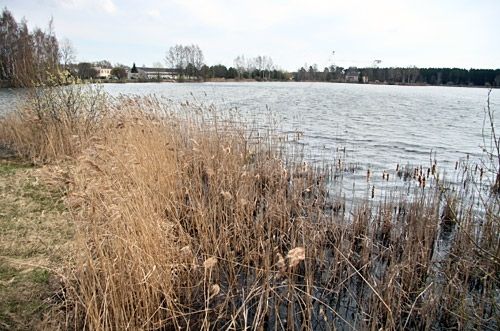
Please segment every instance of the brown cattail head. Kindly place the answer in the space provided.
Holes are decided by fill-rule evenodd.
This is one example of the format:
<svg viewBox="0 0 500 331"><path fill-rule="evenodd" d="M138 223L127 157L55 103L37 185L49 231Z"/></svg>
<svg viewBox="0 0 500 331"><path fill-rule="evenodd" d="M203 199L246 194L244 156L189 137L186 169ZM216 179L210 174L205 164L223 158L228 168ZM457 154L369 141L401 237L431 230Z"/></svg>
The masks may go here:
<svg viewBox="0 0 500 331"><path fill-rule="evenodd" d="M217 263L217 258L214 257L210 257L204 261L203 265L205 269L210 269L216 265Z"/></svg>
<svg viewBox="0 0 500 331"><path fill-rule="evenodd" d="M297 247L293 249L292 249L288 252L287 257L290 269L294 267L300 263L300 261L305 260L305 249L302 247Z"/></svg>
<svg viewBox="0 0 500 331"><path fill-rule="evenodd" d="M212 297L215 296L220 293L220 289L221 290L219 285L217 284L213 284L210 289L210 294Z"/></svg>

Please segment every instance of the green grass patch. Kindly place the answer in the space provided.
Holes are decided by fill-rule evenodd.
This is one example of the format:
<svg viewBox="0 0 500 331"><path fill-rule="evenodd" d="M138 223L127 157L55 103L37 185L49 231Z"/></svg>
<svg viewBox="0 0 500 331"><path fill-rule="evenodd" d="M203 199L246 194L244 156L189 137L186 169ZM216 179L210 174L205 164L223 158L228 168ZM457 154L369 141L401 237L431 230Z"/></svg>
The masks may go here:
<svg viewBox="0 0 500 331"><path fill-rule="evenodd" d="M18 163L0 159L0 191L2 195L0 202L0 330L34 330L47 329L41 325L45 315L51 310L51 298L56 290L54 274L50 269L57 269L64 257L64 250L62 246L70 240L73 232L72 226L64 217L65 208L63 201L64 190L45 184L41 178L37 177L33 166L23 163Z"/></svg>
<svg viewBox="0 0 500 331"><path fill-rule="evenodd" d="M9 162L1 162L0 165L0 176L12 175L13 174L19 170L21 170L33 168L33 165L25 163Z"/></svg>
<svg viewBox="0 0 500 331"><path fill-rule="evenodd" d="M34 269L30 274L30 277L33 282L39 284L48 284L50 274L48 270L46 269L36 268L38 269Z"/></svg>
<svg viewBox="0 0 500 331"><path fill-rule="evenodd" d="M60 191L49 190L48 188L41 184L31 179L23 185L22 192L23 197L27 198L38 205L33 211L36 212L45 210L46 211L53 210L63 212L65 209L62 199L64 194Z"/></svg>
<svg viewBox="0 0 500 331"><path fill-rule="evenodd" d="M5 263L1 263L0 266L0 286L6 286L6 284L17 276L18 276L19 272L18 270L10 266Z"/></svg>
<svg viewBox="0 0 500 331"><path fill-rule="evenodd" d="M10 265L8 261L2 260L0 264L0 330L30 330L32 325L30 325L32 320L41 318L41 314L48 307L43 299L49 295L49 291L48 287L50 274L48 270L39 268L28 270L19 269Z"/></svg>

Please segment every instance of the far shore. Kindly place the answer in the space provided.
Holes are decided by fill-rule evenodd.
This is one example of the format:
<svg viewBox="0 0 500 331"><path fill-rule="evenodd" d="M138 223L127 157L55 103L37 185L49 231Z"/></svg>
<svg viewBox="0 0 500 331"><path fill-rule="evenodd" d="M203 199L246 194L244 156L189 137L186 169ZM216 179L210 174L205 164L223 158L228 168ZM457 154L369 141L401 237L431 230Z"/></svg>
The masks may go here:
<svg viewBox="0 0 500 331"><path fill-rule="evenodd" d="M124 80L110 79L100 79L83 81L86 83L118 84L126 84L130 83L134 84L141 83L266 83L270 82L301 83L337 83L363 85L382 85L405 86L411 86L424 87L428 86L447 87L485 88L492 89L498 89L500 86L476 85L438 84L412 83L408 83L372 82L365 82L367 83L359 82L335 81L308 81L310 80L302 81L297 81L292 79L288 80L270 80L248 79L237 79L215 78L209 78L211 79L201 80L186 79L180 80L150 80L128 79ZM10 89L14 88L4 81L0 81L0 89Z"/></svg>

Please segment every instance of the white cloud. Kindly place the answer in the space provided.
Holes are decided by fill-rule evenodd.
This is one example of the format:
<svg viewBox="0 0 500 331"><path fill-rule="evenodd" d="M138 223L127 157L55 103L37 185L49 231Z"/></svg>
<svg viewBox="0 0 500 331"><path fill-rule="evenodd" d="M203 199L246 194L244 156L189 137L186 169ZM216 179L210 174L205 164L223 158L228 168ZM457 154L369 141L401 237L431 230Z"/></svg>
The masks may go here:
<svg viewBox="0 0 500 331"><path fill-rule="evenodd" d="M91 10L98 10L103 11L109 14L114 14L117 12L117 8L113 1L114 0L55 0L56 3L60 3L64 7L71 8L80 10L84 9Z"/></svg>
<svg viewBox="0 0 500 331"><path fill-rule="evenodd" d="M112 0L98 0L98 2L100 5L102 9L111 14L113 14L117 11L117 7L115 5Z"/></svg>
<svg viewBox="0 0 500 331"><path fill-rule="evenodd" d="M146 12L147 15L153 18L159 18L161 15L160 11L157 9L151 9Z"/></svg>

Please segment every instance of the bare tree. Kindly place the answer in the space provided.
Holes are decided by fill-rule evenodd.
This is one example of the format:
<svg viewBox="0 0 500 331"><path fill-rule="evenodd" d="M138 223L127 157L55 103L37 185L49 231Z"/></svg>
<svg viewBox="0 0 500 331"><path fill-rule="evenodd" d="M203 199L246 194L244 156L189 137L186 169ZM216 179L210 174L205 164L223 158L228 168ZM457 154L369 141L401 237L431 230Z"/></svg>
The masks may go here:
<svg viewBox="0 0 500 331"><path fill-rule="evenodd" d="M17 23L14 18L10 11L4 9L0 18L0 78L9 81L13 81L15 76L14 69L15 55L17 47L17 43L18 35L19 31Z"/></svg>
<svg viewBox="0 0 500 331"><path fill-rule="evenodd" d="M154 68L162 68L164 67L162 63L160 62L153 62L152 65Z"/></svg>
<svg viewBox="0 0 500 331"><path fill-rule="evenodd" d="M61 40L59 50L60 63L65 69L76 61L76 52L77 54L76 48L75 48L70 40L66 38L65 38Z"/></svg>
<svg viewBox="0 0 500 331"><path fill-rule="evenodd" d="M238 73L238 78L242 78L241 77L246 68L246 63L245 56L243 55L236 57L233 62L234 66L236 69Z"/></svg>
<svg viewBox="0 0 500 331"><path fill-rule="evenodd" d="M264 59L264 63L263 64L264 68L267 73L268 77L266 78L270 80L271 76L271 71L273 68L273 61L271 57L265 56L262 58Z"/></svg>
<svg viewBox="0 0 500 331"><path fill-rule="evenodd" d="M107 68L111 68L113 67L111 63L107 60L99 60L101 61L97 61L92 64L97 67Z"/></svg>
<svg viewBox="0 0 500 331"><path fill-rule="evenodd" d="M180 70L181 75L184 75L186 68L190 67L190 75L192 75L194 67L198 73L203 65L204 60L203 53L199 46L194 44L185 46L179 44L169 48L165 57L165 61L167 65L173 68Z"/></svg>
<svg viewBox="0 0 500 331"><path fill-rule="evenodd" d="M165 60L166 64L172 68L182 69L186 66L184 65L185 61L185 57L184 48L181 44L170 47L166 55Z"/></svg>
<svg viewBox="0 0 500 331"><path fill-rule="evenodd" d="M198 45L192 45L193 53L193 61L192 63L198 71L199 71L204 64L204 56L202 51Z"/></svg>
<svg viewBox="0 0 500 331"><path fill-rule="evenodd" d="M0 79L4 80L14 86L23 86L27 87L48 82L50 78L54 77L59 68L59 45L54 33L53 23L51 19L46 31L37 28L30 32L24 19L18 24L8 9L4 9L0 18Z"/></svg>

